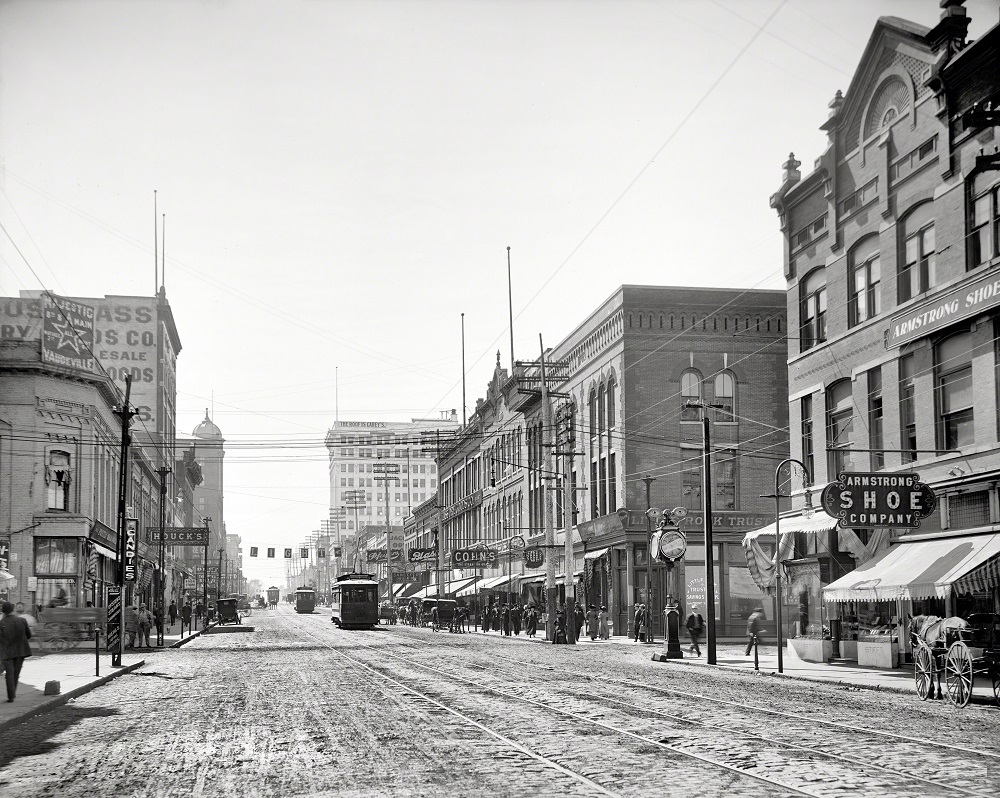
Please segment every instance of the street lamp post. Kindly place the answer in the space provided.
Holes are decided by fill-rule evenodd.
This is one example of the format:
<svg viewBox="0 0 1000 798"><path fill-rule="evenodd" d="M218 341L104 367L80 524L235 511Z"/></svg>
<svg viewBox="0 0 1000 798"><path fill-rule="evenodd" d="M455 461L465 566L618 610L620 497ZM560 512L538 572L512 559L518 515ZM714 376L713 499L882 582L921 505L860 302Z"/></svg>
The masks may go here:
<svg viewBox="0 0 1000 798"><path fill-rule="evenodd" d="M648 475L642 478L645 485L647 511L646 516L647 536L646 559L646 596L647 602L645 623L646 627L646 643L654 643L654 637L652 623L656 616L653 610L652 594L652 520L648 512L651 508L651 483L657 480Z"/></svg>
<svg viewBox="0 0 1000 798"><path fill-rule="evenodd" d="M780 524L780 498L791 498L791 494L781 494L779 485L781 469L795 463L803 469L804 477L806 509L811 511L811 502L808 487L811 481L808 469L800 460L793 458L787 458L778 464L775 470L773 494L766 494L761 498L774 498L775 504L775 544L774 561L775 583L777 664L778 672L783 674L783 624L780 551L781 547Z"/></svg>

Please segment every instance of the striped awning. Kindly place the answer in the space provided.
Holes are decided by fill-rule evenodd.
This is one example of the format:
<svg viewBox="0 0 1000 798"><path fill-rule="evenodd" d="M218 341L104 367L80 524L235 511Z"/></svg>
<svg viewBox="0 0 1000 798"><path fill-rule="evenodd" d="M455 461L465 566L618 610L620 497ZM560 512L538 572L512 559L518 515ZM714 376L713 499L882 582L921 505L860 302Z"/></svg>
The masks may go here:
<svg viewBox="0 0 1000 798"><path fill-rule="evenodd" d="M989 534L957 535L909 540L905 537L891 547L884 555L845 575L823 589L823 596L828 601L841 602L855 600L896 600L930 598L947 598L951 592L965 593L990 590L1000 584L1000 531Z"/></svg>

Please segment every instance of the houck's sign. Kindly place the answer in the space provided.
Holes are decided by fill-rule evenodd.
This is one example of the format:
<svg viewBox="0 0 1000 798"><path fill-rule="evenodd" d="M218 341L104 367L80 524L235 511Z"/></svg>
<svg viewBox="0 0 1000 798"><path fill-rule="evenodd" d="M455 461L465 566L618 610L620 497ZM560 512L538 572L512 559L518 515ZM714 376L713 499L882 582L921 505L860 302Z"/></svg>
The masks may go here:
<svg viewBox="0 0 1000 798"><path fill-rule="evenodd" d="M828 514L838 518L838 526L845 528L918 528L920 520L932 514L936 505L936 496L929 486L920 482L917 474L896 474L857 472L844 472L839 475L838 480L827 485L822 492L821 503Z"/></svg>

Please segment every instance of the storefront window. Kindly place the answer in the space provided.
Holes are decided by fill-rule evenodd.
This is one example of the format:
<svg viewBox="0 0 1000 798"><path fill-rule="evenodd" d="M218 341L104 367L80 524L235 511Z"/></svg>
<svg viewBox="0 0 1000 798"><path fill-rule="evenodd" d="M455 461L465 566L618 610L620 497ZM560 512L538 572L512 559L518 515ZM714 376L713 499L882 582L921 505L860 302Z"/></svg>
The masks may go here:
<svg viewBox="0 0 1000 798"><path fill-rule="evenodd" d="M76 606L76 578L38 578L35 596L35 602L38 606L48 607Z"/></svg>
<svg viewBox="0 0 1000 798"><path fill-rule="evenodd" d="M38 576L53 574L76 574L78 570L77 552L78 544L76 538L50 538L40 537L34 539L35 567L35 572Z"/></svg>

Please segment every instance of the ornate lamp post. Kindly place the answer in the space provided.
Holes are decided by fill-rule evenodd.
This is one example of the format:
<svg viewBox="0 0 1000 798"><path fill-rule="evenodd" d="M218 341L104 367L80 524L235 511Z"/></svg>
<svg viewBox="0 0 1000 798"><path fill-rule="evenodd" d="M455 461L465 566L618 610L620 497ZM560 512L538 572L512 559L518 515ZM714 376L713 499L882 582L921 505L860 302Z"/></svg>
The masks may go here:
<svg viewBox="0 0 1000 798"><path fill-rule="evenodd" d="M795 463L802 468L804 476L803 480L806 487L804 493L806 505L802 513L807 516L812 515L811 494L807 487L812 481L807 467L801 461L794 458L787 458L779 463L775 470L774 487L774 493L762 495L761 498L775 498L775 544L774 561L775 581L777 662L778 672L783 674L783 622L781 580L781 563L780 556L781 546L780 523L780 498L791 498L792 494L781 494L779 485L781 470ZM789 467L789 479L793 476Z"/></svg>

